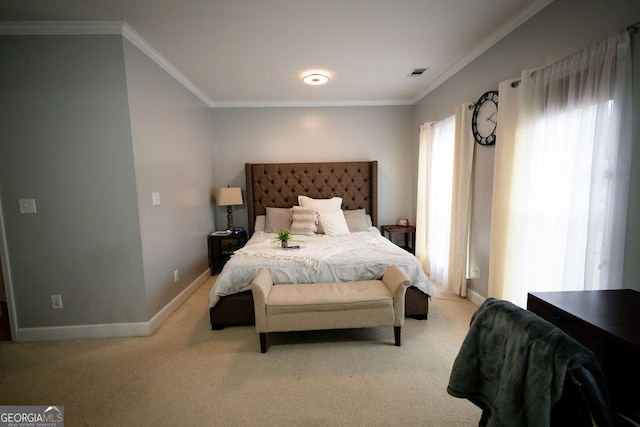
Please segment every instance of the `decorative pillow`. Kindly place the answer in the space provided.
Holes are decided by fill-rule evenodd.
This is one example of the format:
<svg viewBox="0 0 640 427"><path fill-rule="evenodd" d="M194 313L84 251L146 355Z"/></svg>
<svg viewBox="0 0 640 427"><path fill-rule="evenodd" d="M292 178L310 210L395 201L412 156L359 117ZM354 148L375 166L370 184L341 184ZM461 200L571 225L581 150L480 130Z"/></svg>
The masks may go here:
<svg viewBox="0 0 640 427"><path fill-rule="evenodd" d="M265 215L260 215L256 216L254 227L254 231L257 232L264 231L265 229L265 222L266 220Z"/></svg>
<svg viewBox="0 0 640 427"><path fill-rule="evenodd" d="M343 211L345 219L347 223L350 232L367 231L369 226L365 209L357 209L355 210L347 210Z"/></svg>
<svg viewBox="0 0 640 427"><path fill-rule="evenodd" d="M307 196L299 195L298 198L299 206L307 208L311 208L315 210L319 213L332 212L336 211L341 210L342 201L342 197L334 197L330 199L314 199ZM317 232L321 234L325 232L323 231L321 223L318 227Z"/></svg>
<svg viewBox="0 0 640 427"><path fill-rule="evenodd" d="M350 232L342 210L337 210L339 211L320 213L319 216L319 221L323 228L324 229L324 233L330 236L337 236L349 234Z"/></svg>
<svg viewBox="0 0 640 427"><path fill-rule="evenodd" d="M318 215L314 209L306 208L298 206L294 206L292 209L292 220L290 229L292 234L307 235L314 235L317 229Z"/></svg>
<svg viewBox="0 0 640 427"><path fill-rule="evenodd" d="M287 208L278 208L266 207L266 213L265 226L264 231L270 233L276 233L283 229L289 229L291 225L291 220L292 214L291 209Z"/></svg>

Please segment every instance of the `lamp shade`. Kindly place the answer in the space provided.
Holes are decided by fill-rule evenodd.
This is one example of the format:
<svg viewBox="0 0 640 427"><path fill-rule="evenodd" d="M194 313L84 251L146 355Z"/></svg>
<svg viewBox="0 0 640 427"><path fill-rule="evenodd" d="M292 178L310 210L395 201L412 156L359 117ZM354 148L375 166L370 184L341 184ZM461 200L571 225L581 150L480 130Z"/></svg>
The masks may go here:
<svg viewBox="0 0 640 427"><path fill-rule="evenodd" d="M220 206L242 205L243 201L241 189L240 187L222 187L215 190L215 197L217 205Z"/></svg>

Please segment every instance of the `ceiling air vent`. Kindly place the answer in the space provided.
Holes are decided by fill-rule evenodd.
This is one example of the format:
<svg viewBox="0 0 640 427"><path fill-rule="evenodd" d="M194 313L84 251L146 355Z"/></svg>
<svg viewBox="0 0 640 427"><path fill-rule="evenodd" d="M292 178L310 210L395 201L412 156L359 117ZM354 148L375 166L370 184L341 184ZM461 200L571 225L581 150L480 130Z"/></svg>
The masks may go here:
<svg viewBox="0 0 640 427"><path fill-rule="evenodd" d="M419 68L413 68L407 76L408 77L419 77L430 68L426 67L421 67Z"/></svg>

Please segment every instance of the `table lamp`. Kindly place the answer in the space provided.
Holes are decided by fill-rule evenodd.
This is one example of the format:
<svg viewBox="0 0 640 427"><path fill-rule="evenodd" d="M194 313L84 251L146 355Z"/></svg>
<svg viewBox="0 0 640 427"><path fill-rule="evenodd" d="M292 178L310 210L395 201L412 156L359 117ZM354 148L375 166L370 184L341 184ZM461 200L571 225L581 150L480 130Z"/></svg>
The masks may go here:
<svg viewBox="0 0 640 427"><path fill-rule="evenodd" d="M237 205L243 205L243 201L241 189L240 187L223 187L216 189L215 194L216 202L218 206L227 206L227 210L228 230L234 231L232 211L232 206Z"/></svg>

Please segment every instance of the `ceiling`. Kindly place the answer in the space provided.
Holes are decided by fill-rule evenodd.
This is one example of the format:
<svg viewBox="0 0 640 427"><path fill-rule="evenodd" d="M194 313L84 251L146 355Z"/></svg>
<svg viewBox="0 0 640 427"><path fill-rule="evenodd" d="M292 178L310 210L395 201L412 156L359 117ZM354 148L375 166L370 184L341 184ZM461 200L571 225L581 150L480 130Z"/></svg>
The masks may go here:
<svg viewBox="0 0 640 427"><path fill-rule="evenodd" d="M195 93L211 106L398 105L412 105L553 0L182 0L1 0L0 5L0 21L122 21L150 45L195 88ZM325 70L330 76L330 82L322 86L309 86L302 83L301 74L308 70ZM429 67L421 77L407 77L412 68Z"/></svg>

